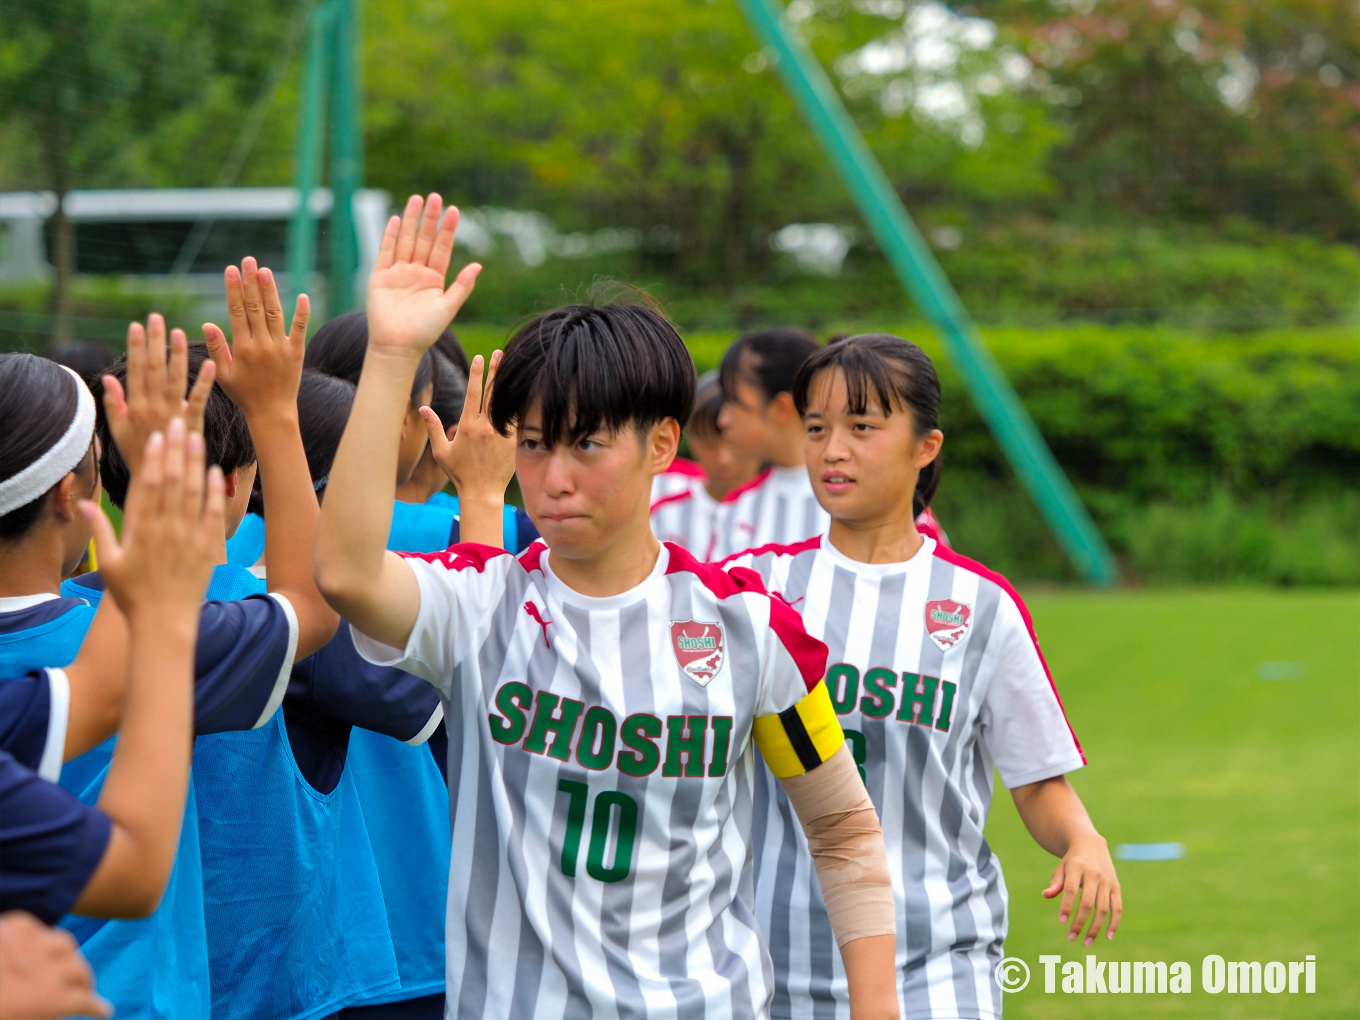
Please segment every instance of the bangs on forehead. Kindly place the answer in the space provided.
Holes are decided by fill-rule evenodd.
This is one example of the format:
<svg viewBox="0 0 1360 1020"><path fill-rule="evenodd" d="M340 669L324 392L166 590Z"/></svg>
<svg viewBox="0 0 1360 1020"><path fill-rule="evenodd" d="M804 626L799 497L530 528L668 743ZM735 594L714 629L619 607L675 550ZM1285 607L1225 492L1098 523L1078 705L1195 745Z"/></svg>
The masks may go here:
<svg viewBox="0 0 1360 1020"><path fill-rule="evenodd" d="M553 310L524 325L508 343L498 371L491 407L492 424L503 433L524 422L535 411L544 446L574 443L600 431L617 432L628 426L644 429L668 417L687 422L694 402L695 374L692 358L675 329L658 310L639 304L615 303L602 306L573 305Z"/></svg>
<svg viewBox="0 0 1360 1020"><path fill-rule="evenodd" d="M846 347L842 355L820 367L809 381L808 396L814 390L824 386L830 386L836 372L840 372L845 380L847 396L847 409L850 414L865 415L871 408L879 411L886 417L904 406L899 394L904 371L900 366L895 366L875 352L856 347Z"/></svg>

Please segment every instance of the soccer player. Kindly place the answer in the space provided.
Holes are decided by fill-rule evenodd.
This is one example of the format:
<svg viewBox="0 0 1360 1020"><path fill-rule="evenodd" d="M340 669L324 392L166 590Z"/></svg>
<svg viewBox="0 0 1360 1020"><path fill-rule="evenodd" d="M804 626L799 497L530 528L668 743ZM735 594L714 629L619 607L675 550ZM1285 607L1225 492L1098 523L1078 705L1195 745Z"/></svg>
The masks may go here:
<svg viewBox="0 0 1360 1020"><path fill-rule="evenodd" d="M90 807L39 774L43 748L32 741L7 739L0 753L0 910L23 909L51 924L72 908L92 917L144 917L156 909L167 884L177 845L189 774L193 688L192 665L200 600L211 570L214 530L220 532L224 500L220 470L205 479L202 435L186 434L184 420L175 418L166 435L152 434L145 449L146 464L128 506L121 545L96 505L86 500L79 509L94 528L105 580L129 622L128 685L121 727L122 738L97 805Z"/></svg>
<svg viewBox="0 0 1360 1020"><path fill-rule="evenodd" d="M450 729L449 780L453 844L447 920L447 998L450 1017L764 1015L768 1002L767 957L750 905L747 865L753 735L805 821L860 1016L894 1016L891 903L880 835L821 683L824 647L808 638L787 606L767 595L749 572L723 573L654 538L647 519L652 478L671 462L694 397L693 364L679 336L659 312L641 305L569 306L541 315L515 333L490 396L490 420L498 431L518 430L514 465L530 515L545 538L520 557L467 542L438 554L403 558L384 550L390 503L379 480L391 477L404 406L420 358L469 295L480 266L470 265L445 289L457 215L432 194L427 205L414 195L386 229L368 291L370 341L354 411L332 471L318 536L316 571L323 592L352 624L361 655L417 673L440 689ZM447 468L462 497L464 538L496 533L510 466L491 442L467 443L460 428Z"/></svg>
<svg viewBox="0 0 1360 1020"><path fill-rule="evenodd" d="M698 558L707 559L712 538L714 514L727 493L744 484L757 474L760 464L757 458L740 453L724 439L717 423L723 402L721 385L714 372L699 378L694 411L686 428L686 435L695 460L690 462L677 456L668 470L658 475L653 484L651 514L652 528L661 541L679 545Z"/></svg>
<svg viewBox="0 0 1360 1020"><path fill-rule="evenodd" d="M747 483L727 493L715 516L710 558L719 559L756 545L794 542L824 532L828 516L815 499L803 460L803 429L790 392L798 367L820 348L815 337L803 330L786 326L760 330L740 336L725 352L719 371L724 400L717 422L724 437L738 452L771 465Z"/></svg>
<svg viewBox="0 0 1360 1020"><path fill-rule="evenodd" d="M1105 927L1112 938L1122 914L1119 886L1107 847L1064 775L1085 763L1043 658L1024 603L1003 577L919 534L913 521L927 508L939 480L939 385L933 366L921 349L894 335L866 334L826 347L801 367L792 386L795 405L806 424L806 464L818 499L830 514L829 532L789 546L770 545L738 555L728 565L750 567L802 613L807 629L829 645L831 666L825 681L882 822L896 897L898 994L904 1018L998 1018L1002 1000L992 972L1004 955L1006 892L999 863L983 837L996 767L1035 841L1060 858L1044 896L1062 896L1059 914L1074 941L1085 926L1088 947ZM754 828L758 915L771 940L776 986L773 1017L850 1016L845 973L834 951L823 894L807 866L803 838L781 790L757 773Z"/></svg>
<svg viewBox="0 0 1360 1020"><path fill-rule="evenodd" d="M173 336L169 373L164 356L164 323L157 317L149 336L133 331L127 361L105 377L101 472L112 501L119 506L138 467L130 438L156 423L202 372L211 371L217 382L206 402L204 433L210 459L223 467L228 487L226 518L216 557L223 559L225 538L243 515L257 465L269 500L268 584L227 563L215 567L202 610L196 661L194 768L181 844L170 889L157 913L144 921L101 924L72 914L62 922L80 941L103 990L120 1011L155 1017L207 1017L212 1007L205 893L213 862L201 852L210 833L200 823L225 817L226 805L213 784L237 764L266 762L295 780L297 773L282 745L283 722L277 710L287 690L295 658L309 656L333 636L337 621L312 582L310 549L317 510L296 423L296 391L308 305L303 297L289 332L270 273L249 260L225 273L234 344L229 346L217 327L206 326L207 344L186 345L181 332ZM112 745L108 742L64 767L61 784L92 804L105 781ZM263 781L252 826L232 833L236 847L268 825L268 812L285 806L263 798ZM68 581L63 591L95 602L102 593L102 578L97 572ZM320 974L327 958L317 951L312 959Z"/></svg>

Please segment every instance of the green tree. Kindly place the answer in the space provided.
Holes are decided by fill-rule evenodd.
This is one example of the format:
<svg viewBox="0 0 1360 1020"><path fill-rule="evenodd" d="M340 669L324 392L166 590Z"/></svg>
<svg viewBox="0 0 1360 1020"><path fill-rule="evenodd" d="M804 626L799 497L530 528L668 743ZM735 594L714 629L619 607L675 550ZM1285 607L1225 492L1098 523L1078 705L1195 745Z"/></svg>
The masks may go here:
<svg viewBox="0 0 1360 1020"><path fill-rule="evenodd" d="M59 199L52 227L56 276L52 297L57 340L65 336L70 313L70 280L76 266L75 232L59 200L74 187L210 184L288 27L291 10L258 9L243 17L238 6L216 0L9 0L0 9L0 133L8 153L0 162L3 186L51 189ZM274 131L263 148L278 148ZM283 147L291 142L291 123Z"/></svg>
<svg viewBox="0 0 1360 1020"><path fill-rule="evenodd" d="M790 221L855 221L854 209L733 4L712 0L467 0L461 4L415 3L370 5L368 20L368 162L370 181L398 192L437 186L462 203L539 208L565 228L617 224L642 231L645 265L695 283L718 279L731 287L758 272L772 259L767 235ZM807 4L793 12L820 57L830 66L891 177L908 197L981 201L1042 191L1048 184L1043 165L1056 137L1038 97L1017 95L1003 78L978 67L960 67L967 119L922 115L921 95L900 88L906 72L891 61L854 59L867 47L891 50L909 12L906 4ZM961 56L964 65L1000 59L990 42Z"/></svg>

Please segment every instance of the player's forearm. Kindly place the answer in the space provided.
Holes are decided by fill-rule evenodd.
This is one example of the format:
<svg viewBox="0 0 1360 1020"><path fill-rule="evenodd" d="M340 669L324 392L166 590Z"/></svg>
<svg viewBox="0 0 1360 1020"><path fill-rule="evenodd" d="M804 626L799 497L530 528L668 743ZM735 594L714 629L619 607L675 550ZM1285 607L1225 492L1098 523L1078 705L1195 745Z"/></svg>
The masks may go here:
<svg viewBox="0 0 1360 1020"><path fill-rule="evenodd" d="M472 542L504 549L503 515L505 506L503 497L492 494L474 495L464 498L460 492L459 507L459 542Z"/></svg>
<svg viewBox="0 0 1360 1020"><path fill-rule="evenodd" d="M301 658L321 648L334 634L339 618L323 598L314 579L313 562L319 511L299 430L296 405L252 414L248 419L257 452L261 484L265 497L265 563L268 589L286 596L297 614L299 628L297 658Z"/></svg>
<svg viewBox="0 0 1360 1020"><path fill-rule="evenodd" d="M70 688L70 697L63 760L68 761L93 748L117 732L123 713L128 677L128 622L113 598L103 598L76 659L66 670Z"/></svg>
<svg viewBox="0 0 1360 1020"><path fill-rule="evenodd" d="M98 916L144 916L158 905L174 860L186 800L192 745L193 705L193 657L197 626L197 608L169 607L154 612L150 608L130 623L128 671L130 678L120 736L98 804L114 825L106 855L76 906L76 912Z"/></svg>
<svg viewBox="0 0 1360 1020"><path fill-rule="evenodd" d="M852 1020L883 1020L900 1017L896 978L896 937L891 935L881 935L857 939L842 945L840 949L847 978Z"/></svg>
<svg viewBox="0 0 1360 1020"><path fill-rule="evenodd" d="M1013 788L1011 793L1018 812L1027 829L1038 844L1055 856L1063 857L1075 841L1083 839L1092 839L1104 842L1075 790L1063 775Z"/></svg>
<svg viewBox="0 0 1360 1020"><path fill-rule="evenodd" d="M323 594L346 617L377 595L392 514L392 497L403 418L421 354L386 351L370 343L352 410L330 473L317 534L315 576Z"/></svg>
<svg viewBox="0 0 1360 1020"><path fill-rule="evenodd" d="M807 773L779 780L803 827L836 941L841 947L855 940L883 935L896 936L896 907L879 818L861 780L848 746L844 744L824 762Z"/></svg>

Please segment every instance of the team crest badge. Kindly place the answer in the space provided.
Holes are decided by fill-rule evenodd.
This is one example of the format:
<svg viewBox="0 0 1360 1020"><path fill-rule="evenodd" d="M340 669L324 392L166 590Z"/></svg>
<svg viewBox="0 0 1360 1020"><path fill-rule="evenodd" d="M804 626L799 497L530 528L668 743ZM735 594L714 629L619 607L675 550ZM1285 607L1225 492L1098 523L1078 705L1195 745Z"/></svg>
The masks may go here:
<svg viewBox="0 0 1360 1020"><path fill-rule="evenodd" d="M929 636L942 650L947 651L959 642L965 635L970 622L971 612L970 607L950 599L930 600L925 604L925 625Z"/></svg>
<svg viewBox="0 0 1360 1020"><path fill-rule="evenodd" d="M706 687L721 669L724 659L723 632L721 626L715 623L690 621L672 623L670 630L673 651L679 666L688 676L701 686Z"/></svg>

